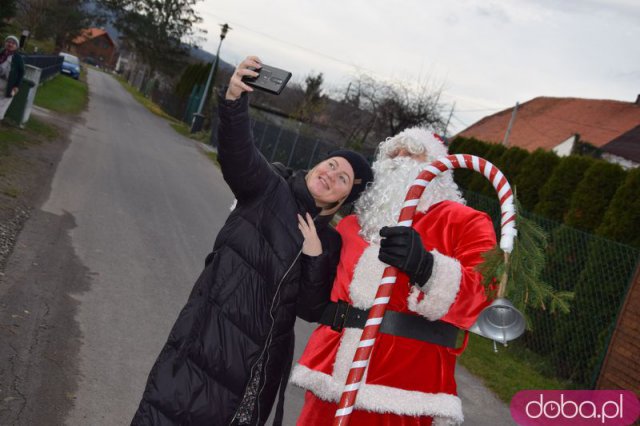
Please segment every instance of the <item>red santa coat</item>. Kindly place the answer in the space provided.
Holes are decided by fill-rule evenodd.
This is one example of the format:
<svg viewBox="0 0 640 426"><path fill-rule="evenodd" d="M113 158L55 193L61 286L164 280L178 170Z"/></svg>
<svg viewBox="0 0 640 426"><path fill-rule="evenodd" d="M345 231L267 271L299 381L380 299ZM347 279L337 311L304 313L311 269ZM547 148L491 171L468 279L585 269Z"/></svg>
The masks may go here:
<svg viewBox="0 0 640 426"><path fill-rule="evenodd" d="M423 316L430 320L443 320L464 329L469 328L489 302L479 274L474 268L483 261L481 254L495 247L496 239L491 220L487 215L456 202L444 201L432 206L425 214L417 213L413 226L421 236L424 247L434 255L434 265L431 278L422 289L409 285L407 274L399 273L388 307L391 310ZM364 381L358 393L355 408L375 412L434 417L434 424L454 424L463 422L461 403L457 396L454 375L456 358L460 351L421 341L379 333L374 346ZM335 402L339 400L362 330L349 328L337 332L325 325L320 325L313 333L291 377L291 382L310 391L323 400ZM331 301L344 300L361 309L371 308L385 265L377 259L379 248L377 244L370 245L359 235L360 227L354 215L343 218L336 228L343 239L341 257L331 295Z"/></svg>

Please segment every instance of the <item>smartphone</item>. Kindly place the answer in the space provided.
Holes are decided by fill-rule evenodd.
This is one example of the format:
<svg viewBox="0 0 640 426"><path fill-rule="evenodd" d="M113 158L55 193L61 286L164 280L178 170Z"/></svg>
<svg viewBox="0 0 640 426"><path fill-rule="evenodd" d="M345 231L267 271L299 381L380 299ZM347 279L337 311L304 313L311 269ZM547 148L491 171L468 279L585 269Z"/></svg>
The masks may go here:
<svg viewBox="0 0 640 426"><path fill-rule="evenodd" d="M259 75L256 77L250 77L246 76L241 80L253 88L277 95L279 95L282 91L291 77L293 73L267 65L263 64L261 68L253 71L257 71Z"/></svg>

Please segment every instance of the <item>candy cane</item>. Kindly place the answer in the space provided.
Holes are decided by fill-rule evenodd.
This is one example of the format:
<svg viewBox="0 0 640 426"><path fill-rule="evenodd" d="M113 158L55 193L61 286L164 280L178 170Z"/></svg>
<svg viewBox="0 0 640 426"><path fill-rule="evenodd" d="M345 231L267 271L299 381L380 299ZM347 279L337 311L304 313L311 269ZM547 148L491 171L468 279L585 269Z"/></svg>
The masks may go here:
<svg viewBox="0 0 640 426"><path fill-rule="evenodd" d="M510 186L502 172L490 162L479 157L466 154L458 154L441 157L431 163L422 171L409 189L399 216L398 225L402 226L411 227L417 206L427 184L436 177L446 171L459 168L467 168L481 173L491 182L499 197L501 210L501 229L500 248L506 253L511 253L516 234L514 197ZM334 420L334 426L344 426L348 425L358 391L361 385L377 335L389 302L397 275L397 268L389 266L384 270L375 299L367 320L348 375Z"/></svg>

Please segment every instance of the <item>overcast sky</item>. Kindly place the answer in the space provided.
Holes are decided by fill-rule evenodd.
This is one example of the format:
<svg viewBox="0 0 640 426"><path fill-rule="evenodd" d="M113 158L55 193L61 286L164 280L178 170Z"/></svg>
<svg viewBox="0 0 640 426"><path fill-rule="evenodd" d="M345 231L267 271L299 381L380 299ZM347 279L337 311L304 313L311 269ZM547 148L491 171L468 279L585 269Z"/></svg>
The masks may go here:
<svg viewBox="0 0 640 426"><path fill-rule="evenodd" d="M634 102L640 91L640 0L533 0L507 1L361 0L321 1L299 0L206 0L197 5L208 33L201 47L215 53L219 39L219 25L227 21L232 28L222 45L221 58L235 65L248 54L257 54L265 63L290 70L300 83L311 72L323 72L328 88L345 88L349 80L360 71L382 79L429 83L434 88L442 87L445 115L456 104L448 134L460 131L485 116L539 96L572 97L612 99Z"/></svg>

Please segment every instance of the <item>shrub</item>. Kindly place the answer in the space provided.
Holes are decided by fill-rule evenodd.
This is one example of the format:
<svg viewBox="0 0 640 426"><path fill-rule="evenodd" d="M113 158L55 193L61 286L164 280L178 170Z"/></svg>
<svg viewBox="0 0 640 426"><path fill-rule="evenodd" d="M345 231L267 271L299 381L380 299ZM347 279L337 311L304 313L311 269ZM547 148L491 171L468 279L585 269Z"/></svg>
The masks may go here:
<svg viewBox="0 0 640 426"><path fill-rule="evenodd" d="M558 291L574 291L577 279L587 263L589 241L594 238L591 234L586 233L552 221L546 220L542 223L549 232L549 242L546 252L545 266L542 272L542 280L548 283ZM554 346L552 337L555 332L560 318L564 319L564 315L560 313L552 314L548 311L534 312L530 318L534 332L525 336L525 343L532 350L546 356Z"/></svg>
<svg viewBox="0 0 640 426"><path fill-rule="evenodd" d="M469 154L482 157L487 152L491 146L491 144L472 138L467 139L465 138L457 138L450 148L450 153L455 154ZM456 169L454 172L454 179L459 186L463 188L468 188L469 183L473 176L477 172L465 169ZM460 140L460 142L456 141Z"/></svg>
<svg viewBox="0 0 640 426"><path fill-rule="evenodd" d="M475 173L470 180L468 189L488 196L495 196L495 190L492 185L485 176L479 173ZM500 161L507 149L504 145L498 144L493 144L482 157L486 160L492 163L501 170Z"/></svg>
<svg viewBox="0 0 640 426"><path fill-rule="evenodd" d="M533 212L547 218L561 222L569 208L569 204L571 197L577 188L587 169L596 161L589 157L577 156L570 156L561 159L559 164L554 170L549 179L540 190L539 194L540 198Z"/></svg>
<svg viewBox="0 0 640 426"><path fill-rule="evenodd" d="M523 163L531 154L527 151L518 147L511 147L506 150L498 162L500 165L501 170L509 182L513 185Z"/></svg>
<svg viewBox="0 0 640 426"><path fill-rule="evenodd" d="M622 182L625 176L624 170L618 165L602 161L597 161L588 168L583 178L580 182L570 201L570 207L565 217L564 221L567 225L585 230L591 232L599 226L603 219L606 210L618 187Z"/></svg>
<svg viewBox="0 0 640 426"><path fill-rule="evenodd" d="M575 289L575 299L572 304L570 314L561 315L556 335L554 355L558 360L558 372L561 376L572 379L575 383L584 387L592 387L605 353L611 332L615 326L616 317L623 301L637 261L637 252L614 242L601 238L594 238L590 245L587 265L578 277Z"/></svg>
<svg viewBox="0 0 640 426"><path fill-rule="evenodd" d="M611 239L640 248L640 169L636 168L629 172L626 178L614 195L609 206L606 211L601 225L597 229L596 233Z"/></svg>
<svg viewBox="0 0 640 426"><path fill-rule="evenodd" d="M538 202L540 189L550 177L554 169L559 162L559 158L555 153L537 149L522 163L521 168L515 179L515 185L518 198L524 209L531 211Z"/></svg>
<svg viewBox="0 0 640 426"><path fill-rule="evenodd" d="M460 148L462 146L468 141L468 139L463 137L457 137L449 143L448 148L448 152L451 154L456 154L461 153Z"/></svg>

